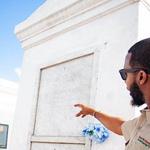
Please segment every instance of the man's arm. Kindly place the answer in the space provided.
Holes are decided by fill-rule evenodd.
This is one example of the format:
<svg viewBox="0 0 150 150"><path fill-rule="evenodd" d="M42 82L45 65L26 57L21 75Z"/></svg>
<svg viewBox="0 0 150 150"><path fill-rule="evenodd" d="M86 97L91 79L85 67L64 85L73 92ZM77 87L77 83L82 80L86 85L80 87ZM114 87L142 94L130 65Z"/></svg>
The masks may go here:
<svg viewBox="0 0 150 150"><path fill-rule="evenodd" d="M121 125L125 122L123 120L117 117L110 116L104 113L97 111L94 109L90 107L86 106L82 104L77 104L73 106L78 107L82 108L81 109L81 110L77 115L76 113L76 117L80 117L78 116L85 117L86 115L90 115L93 116L98 120L107 128L113 132L119 135L122 135Z"/></svg>

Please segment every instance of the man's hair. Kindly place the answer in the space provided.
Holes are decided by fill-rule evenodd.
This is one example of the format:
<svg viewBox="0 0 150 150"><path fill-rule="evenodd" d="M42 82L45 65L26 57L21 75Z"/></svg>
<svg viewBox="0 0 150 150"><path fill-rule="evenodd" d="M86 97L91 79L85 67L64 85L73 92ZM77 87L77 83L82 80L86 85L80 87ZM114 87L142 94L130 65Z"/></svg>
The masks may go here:
<svg viewBox="0 0 150 150"><path fill-rule="evenodd" d="M142 67L148 69L150 69L150 38L149 38L142 40L136 43L129 49L128 53L131 53L130 65L133 67Z"/></svg>

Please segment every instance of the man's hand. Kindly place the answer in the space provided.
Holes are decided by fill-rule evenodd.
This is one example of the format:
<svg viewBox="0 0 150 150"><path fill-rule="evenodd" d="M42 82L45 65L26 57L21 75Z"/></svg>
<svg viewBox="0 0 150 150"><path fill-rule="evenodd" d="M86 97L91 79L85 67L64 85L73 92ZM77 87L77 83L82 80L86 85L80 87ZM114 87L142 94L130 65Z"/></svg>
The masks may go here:
<svg viewBox="0 0 150 150"><path fill-rule="evenodd" d="M80 112L76 114L76 118L77 117L81 116L82 118L86 116L86 115L90 115L95 117L98 120L105 126L110 130L115 133L121 135L122 135L121 125L125 122L123 120L117 117L114 117L106 114L100 111L96 111L96 110L90 107L86 106L82 104L76 104L73 106L78 107L82 109L79 111Z"/></svg>
<svg viewBox="0 0 150 150"><path fill-rule="evenodd" d="M81 116L82 118L86 116L87 115L91 115L92 117L95 111L93 108L86 106L82 104L76 104L73 106L81 108L80 112L76 114L76 118L77 117Z"/></svg>

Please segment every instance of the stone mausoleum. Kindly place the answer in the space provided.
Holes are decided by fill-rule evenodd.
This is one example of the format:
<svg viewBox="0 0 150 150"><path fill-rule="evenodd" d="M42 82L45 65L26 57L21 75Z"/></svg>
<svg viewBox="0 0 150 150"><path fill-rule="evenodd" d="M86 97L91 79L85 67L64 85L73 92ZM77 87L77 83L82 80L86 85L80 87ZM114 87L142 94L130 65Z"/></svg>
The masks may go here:
<svg viewBox="0 0 150 150"><path fill-rule="evenodd" d="M83 137L81 134L82 129L91 122L97 122L94 118L90 117L80 118L76 118L75 115L79 110L72 106L77 103L82 103L93 106L97 109L113 115L122 117L128 119L134 117L134 110L130 105L130 97L124 82L121 79L118 70L123 68L125 55L130 46L139 40L150 36L150 3L146 0L46 0L36 11L23 22L16 26L15 32L21 43L24 53L21 84L16 110L11 141L10 150L99 150L119 150L124 149L124 139L121 137L110 132L110 138L101 144L91 143L88 138Z"/></svg>

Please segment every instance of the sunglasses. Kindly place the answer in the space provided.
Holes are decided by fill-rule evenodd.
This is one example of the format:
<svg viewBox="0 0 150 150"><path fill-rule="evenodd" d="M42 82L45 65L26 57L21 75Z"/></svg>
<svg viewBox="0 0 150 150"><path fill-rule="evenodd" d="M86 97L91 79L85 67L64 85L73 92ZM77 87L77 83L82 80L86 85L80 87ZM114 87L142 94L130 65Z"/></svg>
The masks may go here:
<svg viewBox="0 0 150 150"><path fill-rule="evenodd" d="M145 73L150 74L150 70L148 70L144 68L132 68L128 69L123 69L119 70L119 72L121 76L122 79L125 80L127 79L127 73L133 73L137 72L141 70L143 70Z"/></svg>

